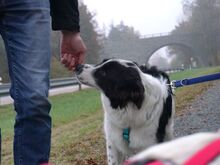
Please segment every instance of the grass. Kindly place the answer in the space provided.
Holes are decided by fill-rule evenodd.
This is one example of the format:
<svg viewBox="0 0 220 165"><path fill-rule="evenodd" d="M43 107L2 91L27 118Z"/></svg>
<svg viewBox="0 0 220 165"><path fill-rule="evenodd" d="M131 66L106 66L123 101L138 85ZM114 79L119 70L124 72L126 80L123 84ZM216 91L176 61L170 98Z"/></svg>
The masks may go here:
<svg viewBox="0 0 220 165"><path fill-rule="evenodd" d="M82 90L84 91L68 94L55 96L51 97L52 108L51 113L52 118L54 122L53 123L53 127L55 127L59 126L63 124L66 124L77 119L85 118L86 117L96 112L101 109L101 105L99 96L99 92L89 89L91 90ZM13 128L15 112L13 110L13 106L11 105L7 105L5 106L0 106L0 125L2 130L2 134L4 134L4 137L11 136L13 131L12 132Z"/></svg>
<svg viewBox="0 0 220 165"><path fill-rule="evenodd" d="M52 105L51 115L53 120L53 131L52 156L52 160L54 155L55 157L54 162L58 162L62 161L67 162L64 164L68 164L68 161L72 159L65 155L65 161L63 159L64 149L68 149L72 142L76 141L83 138L83 136L96 129L102 126L102 113L101 108L100 95L98 91L91 89L81 91L69 94L54 96L50 98ZM13 127L15 114L12 105L8 105L6 106L0 106L0 125L2 132L3 141L2 150L2 164L13 164L12 159L12 147ZM98 132L101 133L101 127ZM62 163L55 163L60 164Z"/></svg>
<svg viewBox="0 0 220 165"><path fill-rule="evenodd" d="M199 76L208 74L212 73L216 73L220 72L220 67L213 67L209 68L200 68L196 69L188 70L181 72L172 73L170 76L171 79L173 80L177 80L186 78L190 78Z"/></svg>
<svg viewBox="0 0 220 165"><path fill-rule="evenodd" d="M189 106L191 102L193 102L194 99L213 85L213 82L206 82L208 83L203 83L185 87L180 88L176 89L175 93L175 97L176 115L182 115L185 113L186 107L187 106ZM218 66L219 67L203 68L188 70L182 72L172 73L170 76L171 80L179 80L187 78L191 78L209 74L214 73L220 73L220 67Z"/></svg>
<svg viewBox="0 0 220 165"><path fill-rule="evenodd" d="M51 98L51 102L53 106L51 113L51 115L54 121L54 127L62 125L60 124L65 124L80 118L85 118L101 109L100 96L99 92L89 89L91 90L84 90L80 92L64 95L60 95L52 97Z"/></svg>
<svg viewBox="0 0 220 165"><path fill-rule="evenodd" d="M7 137L10 136L12 136L14 122L14 118L15 114L13 110L13 107L10 105L6 105L8 106L0 106L0 126L2 134L3 135Z"/></svg>
<svg viewBox="0 0 220 165"><path fill-rule="evenodd" d="M105 165L105 142L103 134L103 112L101 109L100 94L95 90L89 89L78 92L51 97L52 109L51 114L53 121L52 139L51 160L54 164L59 165ZM14 116L15 116L12 105L8 105L6 106L0 106L0 126L2 130L3 141L2 156L2 165L13 164L12 157L12 144ZM184 111L185 107L191 103L196 97L213 85L210 83L205 83L177 89L175 93L177 115L181 115L185 113ZM189 70L182 72L171 74L171 79L177 80L190 77L195 77L201 75L212 73L220 72L220 67L216 67L214 68L210 68Z"/></svg>

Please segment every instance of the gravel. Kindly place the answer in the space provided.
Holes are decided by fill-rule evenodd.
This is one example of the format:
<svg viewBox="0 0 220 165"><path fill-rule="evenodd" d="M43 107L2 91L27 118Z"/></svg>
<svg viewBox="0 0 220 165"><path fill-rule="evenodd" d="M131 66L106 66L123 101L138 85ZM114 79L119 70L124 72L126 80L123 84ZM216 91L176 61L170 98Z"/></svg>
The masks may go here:
<svg viewBox="0 0 220 165"><path fill-rule="evenodd" d="M175 129L175 136L178 137L187 135L198 132L216 131L220 129L220 81L216 81L215 83L214 81L214 86L210 88L205 92L197 98L195 100L192 104L187 107L187 113L186 113L182 116L176 117L175 122L174 131Z"/></svg>

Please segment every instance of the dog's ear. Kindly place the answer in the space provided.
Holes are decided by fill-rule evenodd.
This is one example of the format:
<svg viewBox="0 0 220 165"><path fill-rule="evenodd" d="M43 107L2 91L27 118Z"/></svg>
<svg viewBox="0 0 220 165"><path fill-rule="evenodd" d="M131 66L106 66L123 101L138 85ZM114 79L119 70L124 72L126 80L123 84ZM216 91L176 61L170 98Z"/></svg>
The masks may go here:
<svg viewBox="0 0 220 165"><path fill-rule="evenodd" d="M128 103L132 103L139 109L141 108L144 98L144 92L145 90L141 80L128 80L123 83L119 84L113 88L108 96L110 100L111 104L111 106L115 109L120 108L124 108L126 107Z"/></svg>
<svg viewBox="0 0 220 165"><path fill-rule="evenodd" d="M144 98L144 92L145 90L143 85L141 81L139 80L137 81L135 82L137 83L132 84L131 86L129 85L130 89L131 90L127 92L128 96L130 91L130 99L137 107L139 109L141 108Z"/></svg>

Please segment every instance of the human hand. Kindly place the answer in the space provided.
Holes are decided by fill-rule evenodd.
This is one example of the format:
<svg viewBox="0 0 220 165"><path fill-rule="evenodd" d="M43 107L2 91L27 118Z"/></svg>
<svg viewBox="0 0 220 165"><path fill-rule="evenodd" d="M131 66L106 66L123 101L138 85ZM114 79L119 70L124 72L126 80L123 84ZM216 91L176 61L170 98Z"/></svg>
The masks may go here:
<svg viewBox="0 0 220 165"><path fill-rule="evenodd" d="M65 66L67 68L70 70L75 70L75 68L78 64L82 64L84 61L87 48L86 47L81 37L79 32L63 31L62 30L61 41L61 61Z"/></svg>

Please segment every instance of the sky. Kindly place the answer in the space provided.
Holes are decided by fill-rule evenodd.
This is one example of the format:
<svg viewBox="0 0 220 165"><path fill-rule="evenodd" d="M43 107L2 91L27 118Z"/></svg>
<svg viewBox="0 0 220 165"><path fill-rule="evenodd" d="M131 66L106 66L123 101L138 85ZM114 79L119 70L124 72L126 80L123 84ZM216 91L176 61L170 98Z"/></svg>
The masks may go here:
<svg viewBox="0 0 220 165"><path fill-rule="evenodd" d="M182 16L182 9L181 0L83 0L84 4L86 4L90 11L96 13L95 19L101 29L104 24L106 28L113 23L113 25L116 25L123 21L125 25L132 26L136 30L140 32L140 34L145 35L160 33L164 33L172 31L177 23L181 20Z"/></svg>

